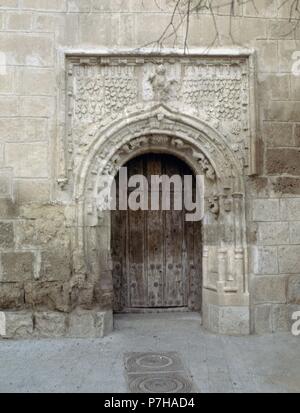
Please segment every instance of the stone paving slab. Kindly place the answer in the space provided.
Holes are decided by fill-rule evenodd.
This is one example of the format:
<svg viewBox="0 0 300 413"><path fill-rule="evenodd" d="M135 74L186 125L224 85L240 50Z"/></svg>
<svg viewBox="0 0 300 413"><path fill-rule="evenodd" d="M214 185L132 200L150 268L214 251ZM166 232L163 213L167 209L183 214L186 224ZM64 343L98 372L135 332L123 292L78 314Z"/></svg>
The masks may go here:
<svg viewBox="0 0 300 413"><path fill-rule="evenodd" d="M119 393L128 391L124 368L124 354L132 352L147 353L168 353L176 351L197 389L202 393L222 392L273 393L300 392L300 362L299 355L300 337L295 337L290 333L278 333L261 336L235 337L218 336L207 332L201 326L201 319L198 314L175 314L131 315L122 315L115 317L115 330L112 335L103 339L85 339L27 340L18 341L0 340L0 392L30 392L65 393L78 392Z"/></svg>
<svg viewBox="0 0 300 413"><path fill-rule="evenodd" d="M151 352L147 353L129 353L124 355L125 363L125 368L127 375L128 391L134 393L189 393L195 390L192 382L185 369L178 353L174 352L163 353L159 352Z"/></svg>

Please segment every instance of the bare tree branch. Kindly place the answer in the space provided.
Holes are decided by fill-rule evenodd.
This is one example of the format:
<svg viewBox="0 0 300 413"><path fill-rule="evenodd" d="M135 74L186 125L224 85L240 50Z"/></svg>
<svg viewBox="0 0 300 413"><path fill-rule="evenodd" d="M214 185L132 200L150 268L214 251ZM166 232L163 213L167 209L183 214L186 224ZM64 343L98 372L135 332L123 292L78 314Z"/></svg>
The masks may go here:
<svg viewBox="0 0 300 413"><path fill-rule="evenodd" d="M201 25L201 14L206 13L212 17L212 26L215 32L215 36L212 43L209 47L211 47L216 43L221 44L221 38L216 16L220 9L228 7L229 9L229 36L233 44L238 44L238 40L233 37L233 17L236 16L236 10L246 4L251 4L257 14L259 13L258 9L256 5L256 0L224 0L223 2L212 0L169 0L174 4L170 20L157 40L148 43L143 47L151 46L155 46L160 49L164 47L165 42L171 38L173 38L173 46L177 45L179 31L184 25L183 47L184 53L188 53L188 42L191 23L191 17L193 14L198 15ZM282 3L278 6L278 10L288 5L289 15L289 21L292 25L290 31L282 36L284 37L289 35L295 31L300 22L300 0L282 0ZM157 0L153 0L157 6L161 11L162 9ZM275 5L276 1L277 0L273 0Z"/></svg>
<svg viewBox="0 0 300 413"><path fill-rule="evenodd" d="M187 17L186 30L184 42L184 52L185 54L188 47L187 43L188 39L189 31L190 19L191 1L192 0L188 0L187 11Z"/></svg>

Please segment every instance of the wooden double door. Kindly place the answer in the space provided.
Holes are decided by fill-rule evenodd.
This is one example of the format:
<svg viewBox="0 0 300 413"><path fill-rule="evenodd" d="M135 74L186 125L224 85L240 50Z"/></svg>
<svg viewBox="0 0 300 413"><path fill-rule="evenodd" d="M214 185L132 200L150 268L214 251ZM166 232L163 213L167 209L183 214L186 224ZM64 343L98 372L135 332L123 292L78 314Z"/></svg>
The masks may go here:
<svg viewBox="0 0 300 413"><path fill-rule="evenodd" d="M201 267L202 261L201 222L187 222L185 218L186 210L174 210L174 190L171 186L171 210L143 210L112 211L111 218L112 235L111 240L111 248L113 264L114 310L117 312L144 311L152 309L188 309L196 311L201 309ZM133 159L127 164L128 178L136 174L142 174L148 179L150 192L150 179L152 175L192 175L191 171L186 164L175 157L163 154L148 154ZM119 188L117 194L117 201L119 194ZM149 205L151 197L149 192Z"/></svg>

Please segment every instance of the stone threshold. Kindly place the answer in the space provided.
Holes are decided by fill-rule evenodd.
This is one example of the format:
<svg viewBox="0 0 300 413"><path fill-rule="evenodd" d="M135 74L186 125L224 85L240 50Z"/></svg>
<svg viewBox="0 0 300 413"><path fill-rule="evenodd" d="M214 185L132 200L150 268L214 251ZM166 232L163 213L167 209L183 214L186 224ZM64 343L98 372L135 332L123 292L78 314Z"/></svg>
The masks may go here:
<svg viewBox="0 0 300 413"><path fill-rule="evenodd" d="M113 315L112 311L84 310L79 309L70 313L66 313L46 311L0 311L0 338L6 339L57 338L63 337L68 338L101 338L111 333L113 329Z"/></svg>

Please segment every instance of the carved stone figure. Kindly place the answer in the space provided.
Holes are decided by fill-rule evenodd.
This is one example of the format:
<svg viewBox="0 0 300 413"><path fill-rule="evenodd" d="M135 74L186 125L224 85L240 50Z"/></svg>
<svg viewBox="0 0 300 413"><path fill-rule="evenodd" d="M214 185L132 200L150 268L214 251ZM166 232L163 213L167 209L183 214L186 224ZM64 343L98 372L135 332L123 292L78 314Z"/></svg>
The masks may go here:
<svg viewBox="0 0 300 413"><path fill-rule="evenodd" d="M166 101L170 98L171 98L175 88L177 84L177 81L173 79L174 80L168 80L166 73L166 67L163 65L159 65L156 69L155 74L150 76L149 80L152 86L154 97L155 100L160 101Z"/></svg>
<svg viewBox="0 0 300 413"><path fill-rule="evenodd" d="M198 163L201 165L206 177L210 180L215 180L215 173L214 169L203 153L195 153L194 151L193 155L195 159L196 158Z"/></svg>
<svg viewBox="0 0 300 413"><path fill-rule="evenodd" d="M219 197L217 196L213 196L215 197L210 197L208 200L208 207L210 212L217 218L220 212Z"/></svg>

